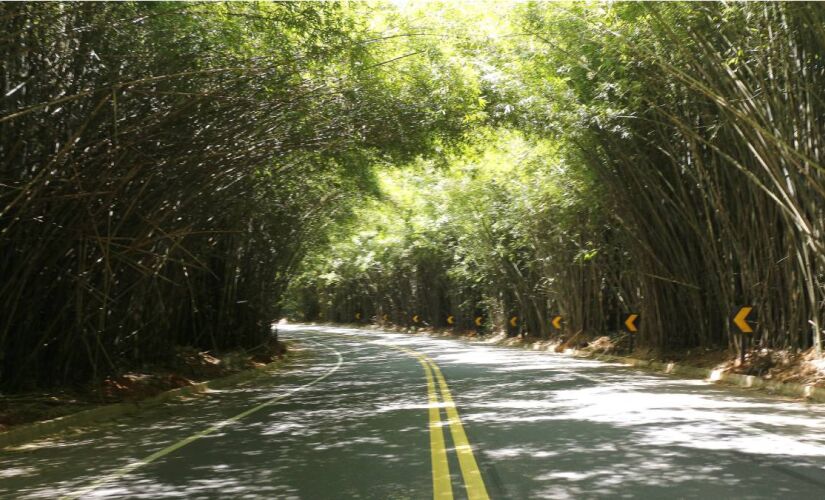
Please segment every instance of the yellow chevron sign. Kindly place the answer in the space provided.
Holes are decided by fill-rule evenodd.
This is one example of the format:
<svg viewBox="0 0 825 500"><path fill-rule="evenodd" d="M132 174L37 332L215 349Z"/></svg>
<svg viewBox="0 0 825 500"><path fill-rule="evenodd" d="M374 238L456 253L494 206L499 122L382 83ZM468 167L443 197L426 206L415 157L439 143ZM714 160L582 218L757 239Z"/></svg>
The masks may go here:
<svg viewBox="0 0 825 500"><path fill-rule="evenodd" d="M560 315L556 315L552 318L551 322L552 326L557 330L561 330L561 324L563 317Z"/></svg>
<svg viewBox="0 0 825 500"><path fill-rule="evenodd" d="M449 325L454 325L455 322L454 317L453 315L449 315L446 320Z"/></svg>
<svg viewBox="0 0 825 500"><path fill-rule="evenodd" d="M477 327L479 327L481 326L483 321L483 317L482 316L478 316L474 318L474 322Z"/></svg>
<svg viewBox="0 0 825 500"><path fill-rule="evenodd" d="M413 315L412 320L414 323L418 323L420 318L419 319L419 315L415 314L417 315Z"/></svg>
<svg viewBox="0 0 825 500"><path fill-rule="evenodd" d="M748 317L753 310L753 306L742 306L737 312L734 316L732 320L733 324L739 329L741 333L752 333L753 329L751 325L748 321Z"/></svg>
<svg viewBox="0 0 825 500"><path fill-rule="evenodd" d="M360 320L361 318L361 314L362 313L359 312L355 313L355 318L356 320Z"/></svg>
<svg viewBox="0 0 825 500"><path fill-rule="evenodd" d="M516 316L512 316L509 321L510 325L513 327L517 327L518 325L518 317Z"/></svg>
<svg viewBox="0 0 825 500"><path fill-rule="evenodd" d="M388 321L389 319L388 314L383 314L382 318L383 318L384 321Z"/></svg>
<svg viewBox="0 0 825 500"><path fill-rule="evenodd" d="M624 322L625 327L628 331L635 334L638 330L636 323L640 315L636 314L629 314Z"/></svg>

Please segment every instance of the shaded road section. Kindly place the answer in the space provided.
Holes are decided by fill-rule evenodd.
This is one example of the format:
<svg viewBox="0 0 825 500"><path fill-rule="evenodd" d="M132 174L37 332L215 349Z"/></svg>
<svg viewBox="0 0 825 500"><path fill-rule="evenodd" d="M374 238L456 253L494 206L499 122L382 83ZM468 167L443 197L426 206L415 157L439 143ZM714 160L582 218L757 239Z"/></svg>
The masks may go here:
<svg viewBox="0 0 825 500"><path fill-rule="evenodd" d="M342 328L289 325L280 330L300 354L287 369L234 388L170 404L74 434L46 440L0 454L0 495L10 498L56 498L81 494L81 498L431 498L438 483L456 498L478 498L478 487L492 498L822 498L825 491L825 408L696 381L639 373L617 365L463 341ZM437 441L433 439L434 428L442 433L447 464L435 469ZM447 387L468 445L465 450L450 415ZM478 468L475 497L471 487L468 451ZM145 459L169 449L151 462ZM444 477L434 482L438 469Z"/></svg>

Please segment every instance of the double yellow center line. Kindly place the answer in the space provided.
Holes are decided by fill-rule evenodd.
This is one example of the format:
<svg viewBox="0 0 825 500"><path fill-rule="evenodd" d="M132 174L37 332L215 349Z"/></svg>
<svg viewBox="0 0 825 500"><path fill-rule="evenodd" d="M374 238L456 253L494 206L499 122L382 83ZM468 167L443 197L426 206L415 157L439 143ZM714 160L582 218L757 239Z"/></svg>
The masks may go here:
<svg viewBox="0 0 825 500"><path fill-rule="evenodd" d="M442 372L432 359L416 351L398 346L392 346L416 358L424 369L428 390L429 414L429 426L433 480L433 497L437 500L447 500L453 498L451 481L440 408L444 408L465 486L466 493L469 500L489 500L484 482L448 386Z"/></svg>
<svg viewBox="0 0 825 500"><path fill-rule="evenodd" d="M417 358L424 369L428 391L429 428L433 477L433 495L435 500L451 500L453 496L452 486L440 408L444 408L452 439L469 500L489 500L485 485L448 386L442 372L432 359L419 352L401 346L382 344ZM329 348L337 355L337 362L333 368L309 382L270 399L235 416L217 423L204 430L179 441L140 460L136 461L100 478L83 488L65 495L62 499L73 499L88 495L104 485L117 480L129 474L138 468L156 461L199 439L214 433L225 426L261 410L282 400L295 393L318 383L330 376L342 366L343 360L342 354L333 348Z"/></svg>

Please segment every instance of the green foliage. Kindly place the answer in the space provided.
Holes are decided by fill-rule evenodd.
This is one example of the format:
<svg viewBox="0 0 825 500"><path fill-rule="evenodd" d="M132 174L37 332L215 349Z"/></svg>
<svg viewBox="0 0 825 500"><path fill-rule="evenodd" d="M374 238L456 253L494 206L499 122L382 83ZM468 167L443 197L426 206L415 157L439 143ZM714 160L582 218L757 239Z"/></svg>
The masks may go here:
<svg viewBox="0 0 825 500"><path fill-rule="evenodd" d="M3 256L0 295L0 382L5 387L87 381L139 363L163 360L177 343L208 349L255 346L267 338L271 321L279 316L281 296L307 248L323 240L330 225L346 216L361 197L375 192L374 165L405 161L457 142L468 127L466 117L479 111L473 84L454 83L461 69L434 45L402 38L386 45L357 11L339 3L217 3L1 4L0 8L3 99L0 103L0 241Z"/></svg>
<svg viewBox="0 0 825 500"><path fill-rule="evenodd" d="M342 291L351 280L360 280L360 288L344 293L359 309L370 303L384 311L421 311L438 324L445 308L464 315L483 306L503 320L505 314L518 313L531 333L547 334L547 313L563 312L569 324L591 336L620 328L622 313L640 312L645 319L637 345L659 348L739 346L739 337L729 329L728 315L738 303L757 304L761 325L753 341L764 347L820 348L825 294L825 186L821 140L823 44L822 9L810 4L631 3L601 4L528 2L492 12L501 17L498 30L488 28L486 15L435 4L440 23L415 10L436 32L462 39L451 45L477 73L486 128L437 170L432 163L419 164L393 183L410 191L403 199L420 201L386 204L360 217L364 225L378 212L407 211L414 214L405 234L386 244L403 246L383 251L397 260L383 266L386 275L343 278L335 284ZM372 285L390 278L415 282L411 288L391 292ZM414 271L423 267L441 273L425 280Z"/></svg>
<svg viewBox="0 0 825 500"><path fill-rule="evenodd" d="M814 55L822 50L821 9L811 4L627 3L594 6L534 3L521 8L520 16L535 41L521 58L529 73L554 68L563 78L567 89L561 93L532 80L528 91L568 103L558 107L575 111L565 123L565 134L580 150L581 164L603 185L612 226L623 235L621 246L633 257L622 271L634 276L621 299L647 317L640 341L657 348L732 345L740 339L728 329L727 315L740 303L758 304L762 319L756 342L767 347L819 348L823 319L823 230L823 183L820 145L797 140L799 136L821 137L819 124L821 62ZM526 123L541 124L546 112L525 107Z"/></svg>
<svg viewBox="0 0 825 500"><path fill-rule="evenodd" d="M355 315L383 317L384 313L405 324L417 313L431 324L444 325L448 314L456 315L458 324L469 328L475 315L486 310L500 319L514 312L524 317L531 331L547 333L545 316L561 309L570 310L572 299L563 287L572 266L578 269L595 257L604 241L600 239L602 230L593 222L598 219L598 190L585 175L570 166L558 143L531 139L516 131L498 128L478 130L476 138L447 158L445 167L425 161L383 174L381 186L384 198L359 209L354 220L333 241L329 248L321 248L310 258L301 278L293 284L291 310L310 319L321 317L342 321L351 320Z"/></svg>
<svg viewBox="0 0 825 500"><path fill-rule="evenodd" d="M823 10L811 4L573 3L190 3L0 3L0 87L0 276L0 386L83 381L167 356L178 343L209 349L257 346L281 312L350 322L356 311L406 324L414 313L437 325L453 312L464 327L485 310L497 326L514 313L528 332L547 336L549 315L564 313L570 334L597 335L620 328L622 314L633 310L645 318L639 344L656 348L732 345L738 338L725 326L734 304L754 303L760 315L759 345L804 349L820 343L825 295L825 183L823 161Z"/></svg>

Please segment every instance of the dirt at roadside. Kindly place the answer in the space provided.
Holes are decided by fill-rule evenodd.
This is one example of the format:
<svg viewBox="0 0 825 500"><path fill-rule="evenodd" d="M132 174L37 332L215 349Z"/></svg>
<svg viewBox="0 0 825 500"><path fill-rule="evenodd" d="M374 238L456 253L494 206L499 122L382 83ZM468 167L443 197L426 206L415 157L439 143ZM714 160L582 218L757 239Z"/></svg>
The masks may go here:
<svg viewBox="0 0 825 500"><path fill-rule="evenodd" d="M667 363L672 362L687 366L719 370L723 372L757 376L767 380L825 387L825 358L817 358L813 348L798 354L787 350L765 349L754 349L747 353L743 363L734 353L727 350L717 350L697 348L671 351L666 353L659 353L648 350L636 349L631 353L623 352L607 337L600 337L581 349L586 352L601 353L627 356L638 359L651 360Z"/></svg>
<svg viewBox="0 0 825 500"><path fill-rule="evenodd" d="M9 395L0 394L0 433L18 425L51 419L85 410L104 404L139 401L167 391L269 364L287 353L284 343L274 341L249 351L233 351L217 354L186 347L178 347L172 362L163 366L150 366L109 377L99 382L80 387L66 388Z"/></svg>
<svg viewBox="0 0 825 500"><path fill-rule="evenodd" d="M727 371L748 375L754 375L769 380L787 382L825 387L825 358L818 357L812 348L800 353L795 353L783 350L765 349L760 349L752 351L747 355L744 364L739 365L736 360L729 359L719 367Z"/></svg>
<svg viewBox="0 0 825 500"><path fill-rule="evenodd" d="M754 349L745 356L744 363L740 363L735 353L727 350L699 349L701 348L675 350L664 353L638 348L629 353L626 334L618 334L614 336L604 336L589 340L577 335L573 335L563 341L559 339L538 339L534 337L508 337L502 333L480 336L473 332L461 332L444 329L423 328L416 331L431 335L481 339L490 344L525 347L537 350L552 350L559 353L569 348L592 354L607 354L668 363L672 362L684 365L746 375L753 375L768 380L825 387L825 357L817 358L813 348L797 353L785 350L765 349ZM405 328L384 326L380 328L398 331L409 331Z"/></svg>

